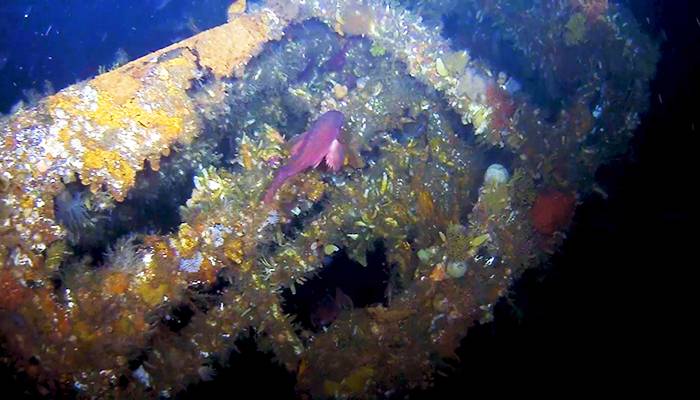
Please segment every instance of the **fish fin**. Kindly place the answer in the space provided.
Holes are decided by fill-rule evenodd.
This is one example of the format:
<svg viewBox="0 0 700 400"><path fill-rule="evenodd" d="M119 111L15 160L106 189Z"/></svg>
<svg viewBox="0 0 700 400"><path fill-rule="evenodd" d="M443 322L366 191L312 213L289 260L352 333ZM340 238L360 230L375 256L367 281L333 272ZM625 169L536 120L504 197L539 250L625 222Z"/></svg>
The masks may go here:
<svg viewBox="0 0 700 400"><path fill-rule="evenodd" d="M336 287L335 300L336 306L341 310L352 310L354 307L354 305L351 297L344 293L340 288Z"/></svg>
<svg viewBox="0 0 700 400"><path fill-rule="evenodd" d="M336 172L342 168L344 160L344 148L342 144L336 139L331 144L329 148L328 152L325 157L325 162L328 167L332 170Z"/></svg>
<svg viewBox="0 0 700 400"><path fill-rule="evenodd" d="M292 147L290 149L290 156L292 157L296 157L300 152L302 148L304 143L305 143L306 133L304 133L290 140L290 143L292 143Z"/></svg>
<svg viewBox="0 0 700 400"><path fill-rule="evenodd" d="M263 199L263 203L265 204L269 204L273 202L278 187L274 186L270 186L266 192Z"/></svg>

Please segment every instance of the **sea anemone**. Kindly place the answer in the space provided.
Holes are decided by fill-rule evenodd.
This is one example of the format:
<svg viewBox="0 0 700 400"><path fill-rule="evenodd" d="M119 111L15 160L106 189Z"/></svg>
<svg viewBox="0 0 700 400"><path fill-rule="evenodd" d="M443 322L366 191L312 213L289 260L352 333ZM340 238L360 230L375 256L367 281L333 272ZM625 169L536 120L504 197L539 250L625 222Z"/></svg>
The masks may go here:
<svg viewBox="0 0 700 400"><path fill-rule="evenodd" d="M66 188L54 198L54 211L56 219L67 231L71 240L77 240L82 232L87 229L94 227L94 222L91 217L90 212L86 204L82 191L76 191Z"/></svg>
<svg viewBox="0 0 700 400"><path fill-rule="evenodd" d="M118 238L114 244L108 248L105 254L105 264L111 268L121 270L127 272L140 272L145 266L144 258L147 253L139 247L139 242L136 235L130 234Z"/></svg>

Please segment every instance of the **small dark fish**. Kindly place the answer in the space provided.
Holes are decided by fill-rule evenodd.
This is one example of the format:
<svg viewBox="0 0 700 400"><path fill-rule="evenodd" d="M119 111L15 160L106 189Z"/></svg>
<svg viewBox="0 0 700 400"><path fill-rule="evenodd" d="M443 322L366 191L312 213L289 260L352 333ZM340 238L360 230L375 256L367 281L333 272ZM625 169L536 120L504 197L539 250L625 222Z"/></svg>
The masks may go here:
<svg viewBox="0 0 700 400"><path fill-rule="evenodd" d="M346 310L351 310L353 307L353 300L339 288L336 287L335 294L334 296L327 294L314 308L310 317L312 325L317 329L325 327L329 325L337 319L341 311Z"/></svg>
<svg viewBox="0 0 700 400"><path fill-rule="evenodd" d="M429 120L427 113L422 113L413 121L407 123L403 125L402 129L396 130L391 133L392 137L400 143L406 144L411 138L415 140L422 137L426 134L428 126Z"/></svg>
<svg viewBox="0 0 700 400"><path fill-rule="evenodd" d="M328 59L323 66L323 69L329 72L341 72L345 65L347 60L346 56L350 45L349 41L344 44L342 48Z"/></svg>

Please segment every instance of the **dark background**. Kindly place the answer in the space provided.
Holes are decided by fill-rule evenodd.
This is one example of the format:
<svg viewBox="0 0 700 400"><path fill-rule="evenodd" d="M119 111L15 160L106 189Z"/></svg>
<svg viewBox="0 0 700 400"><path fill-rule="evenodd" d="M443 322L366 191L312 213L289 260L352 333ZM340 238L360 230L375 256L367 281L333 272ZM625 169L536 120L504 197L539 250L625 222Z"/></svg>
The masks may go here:
<svg viewBox="0 0 700 400"><path fill-rule="evenodd" d="M56 90L96 75L100 65L108 67L112 65L117 50L122 47L131 60L193 35L192 29L204 30L226 22L226 10L231 1L227 0L0 0L0 112L6 113L22 96L22 91L30 89L43 90L45 80L51 81Z"/></svg>
<svg viewBox="0 0 700 400"><path fill-rule="evenodd" d="M695 222L697 167L696 163L700 83L697 70L700 65L700 14L697 0L678 1L625 0L646 31L661 43L662 56L651 89L650 106L626 154L601 167L597 175L599 184L610 196L605 200L595 193L583 199L564 245L548 265L526 272L509 297L497 305L494 322L472 328L458 352L462 361L437 379L435 389L412 394L417 398L464 398L475 392L488 391L494 394L505 392L599 395L653 389L667 395L680 388L684 376L675 372L691 349L682 341L690 334L686 324L697 312L683 310L693 299L693 250L700 248ZM7 112L22 96L23 89L42 89L44 80L51 80L56 90L95 74L99 65L110 65L119 46L133 59L190 35L189 19L202 30L223 22L228 0L180 1L23 1L3 0L0 4L0 112ZM291 397L293 380L244 343L239 363L214 382L191 389L194 395L250 392L258 396ZM0 388L17 398L25 391L7 370L1 369Z"/></svg>

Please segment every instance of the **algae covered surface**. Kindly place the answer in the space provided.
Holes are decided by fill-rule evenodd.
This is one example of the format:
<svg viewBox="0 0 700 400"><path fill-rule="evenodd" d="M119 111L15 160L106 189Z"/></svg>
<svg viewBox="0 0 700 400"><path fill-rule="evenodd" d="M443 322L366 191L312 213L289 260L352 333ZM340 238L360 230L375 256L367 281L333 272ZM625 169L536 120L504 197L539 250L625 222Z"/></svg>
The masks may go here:
<svg viewBox="0 0 700 400"><path fill-rule="evenodd" d="M473 325L492 319L494 306L523 272L546 261L562 242L580 197L594 190L593 179L598 166L624 150L648 103L648 83L654 74L658 49L624 7L603 0L574 2L313 0L247 2L239 0L229 6L224 23L20 107L0 119L0 329L8 363L49 396L151 398L176 396L191 385L211 380L236 361L237 344L250 341L295 379L296 395L308 398L385 398L432 386L438 369L456 358L457 347ZM470 26L450 33L443 23L449 14ZM344 116L340 128L320 123L329 112ZM285 178L270 202L262 198L278 176ZM503 38L496 46L483 46L485 34ZM513 56L504 64L505 48Z"/></svg>

